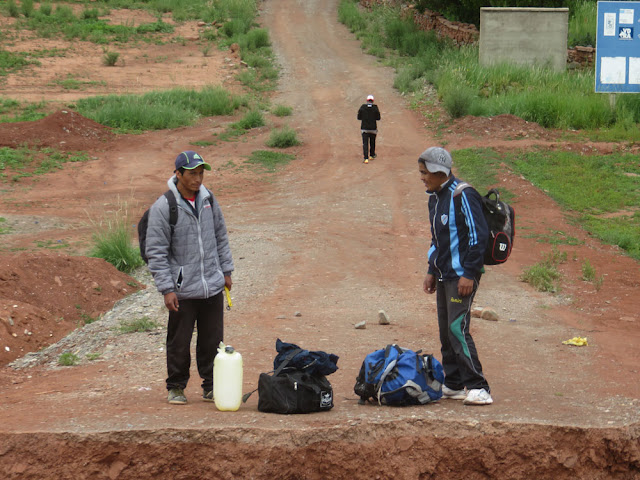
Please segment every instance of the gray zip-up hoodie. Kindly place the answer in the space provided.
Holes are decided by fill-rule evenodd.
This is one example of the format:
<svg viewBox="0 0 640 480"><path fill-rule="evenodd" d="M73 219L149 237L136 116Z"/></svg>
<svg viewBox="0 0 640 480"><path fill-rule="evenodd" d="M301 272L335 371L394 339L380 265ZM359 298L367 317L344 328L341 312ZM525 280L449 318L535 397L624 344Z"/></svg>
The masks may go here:
<svg viewBox="0 0 640 480"><path fill-rule="evenodd" d="M174 291L180 299L205 299L220 293L225 286L224 275L230 275L234 269L225 221L219 204L207 188L202 185L196 198L195 212L189 203L178 193L175 174L167 183L177 200L178 215L172 238L169 222L169 205L165 195L160 196L150 208L146 241L146 254L148 258L148 264L158 291L164 295ZM214 214L210 213L213 204ZM207 199L212 196L212 203Z"/></svg>

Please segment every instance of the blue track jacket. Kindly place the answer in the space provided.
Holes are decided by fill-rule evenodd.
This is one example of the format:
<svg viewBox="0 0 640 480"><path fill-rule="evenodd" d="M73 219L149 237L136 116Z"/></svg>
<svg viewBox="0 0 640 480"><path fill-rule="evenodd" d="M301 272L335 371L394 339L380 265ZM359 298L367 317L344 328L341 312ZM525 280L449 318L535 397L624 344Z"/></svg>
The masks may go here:
<svg viewBox="0 0 640 480"><path fill-rule="evenodd" d="M431 245L428 254L429 268L428 273L432 274L441 279L447 280L456 279L462 276L469 279L475 278L478 273L482 272L484 261L484 253L488 238L488 227L484 217L481 196L474 188L466 188L454 198L453 193L460 180L452 176L439 192L426 192L430 195L428 204L432 238Z"/></svg>

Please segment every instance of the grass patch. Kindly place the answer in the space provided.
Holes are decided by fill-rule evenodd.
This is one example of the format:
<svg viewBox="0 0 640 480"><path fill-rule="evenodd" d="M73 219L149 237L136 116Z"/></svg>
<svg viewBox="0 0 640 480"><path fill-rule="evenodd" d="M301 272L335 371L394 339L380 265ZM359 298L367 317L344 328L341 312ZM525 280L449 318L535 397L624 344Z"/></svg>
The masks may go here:
<svg viewBox="0 0 640 480"><path fill-rule="evenodd" d="M17 149L6 147L0 147L0 179L9 179L17 182L20 178L41 175L62 168L63 164L70 162L80 162L88 160L88 155L80 152L64 152L49 148L36 149L32 149L28 147L21 147Z"/></svg>
<svg viewBox="0 0 640 480"><path fill-rule="evenodd" d="M72 74L67 74L65 77L54 80L51 84L56 85L66 90L79 90L83 89L88 86L92 86L99 85L105 86L107 82L101 81L102 82L92 81L83 81L76 78Z"/></svg>
<svg viewBox="0 0 640 480"><path fill-rule="evenodd" d="M0 235L10 233L12 229L10 227L6 226L6 218L2 217L0 217Z"/></svg>
<svg viewBox="0 0 640 480"><path fill-rule="evenodd" d="M12 52L6 51L0 48L0 77L19 70L30 65L41 65L38 60L28 58L28 54L24 52Z"/></svg>
<svg viewBox="0 0 640 480"><path fill-rule="evenodd" d="M77 354L70 352L64 352L59 356L58 361L58 365L63 366L73 366L78 364L80 359L79 358Z"/></svg>
<svg viewBox="0 0 640 480"><path fill-rule="evenodd" d="M118 328L121 333L129 334L128 333L144 332L153 330L159 326L156 322L146 316L128 321L121 322Z"/></svg>
<svg viewBox="0 0 640 480"><path fill-rule="evenodd" d="M37 248L43 248L53 250L57 250L64 249L69 247L69 245L66 241L62 240L36 240L35 243Z"/></svg>
<svg viewBox="0 0 640 480"><path fill-rule="evenodd" d="M554 249L553 251L545 255L543 260L526 269L521 276L521 280L531 285L539 291L546 292L555 293L559 291L559 286L562 276L557 267L566 261L567 254Z"/></svg>
<svg viewBox="0 0 640 480"><path fill-rule="evenodd" d="M513 152L500 154L490 149L457 150L454 154L455 162L463 178L471 183L482 191L487 182L492 185L497 183L495 174L505 167L524 177L560 204L582 228L605 243L618 246L634 259L640 259L640 191L637 187L640 166L635 155L614 153L609 155L594 155L586 156L579 153L546 151ZM565 240L570 244L577 239L562 238L561 234L556 234L554 243L561 244Z"/></svg>
<svg viewBox="0 0 640 480"><path fill-rule="evenodd" d="M206 141L202 140L204 141L196 141L190 142L190 144L196 146L201 147L205 147L209 146L216 145L216 142L212 141Z"/></svg>
<svg viewBox="0 0 640 480"><path fill-rule="evenodd" d="M272 111L273 114L278 117L284 117L292 115L293 111L293 108L285 105L280 105L275 106Z"/></svg>
<svg viewBox="0 0 640 480"><path fill-rule="evenodd" d="M0 97L0 123L5 122L11 122L34 121L43 118L47 115L47 105L44 101L33 103L22 103L13 99Z"/></svg>
<svg viewBox="0 0 640 480"><path fill-rule="evenodd" d="M552 230L547 234L537 234L521 235L525 238L530 238L534 239L539 243L547 243L553 245L580 245L584 243L578 239L561 231Z"/></svg>
<svg viewBox="0 0 640 480"><path fill-rule="evenodd" d="M295 130L287 126L272 131L266 145L273 148L288 148L294 146L300 145L301 143L298 139Z"/></svg>
<svg viewBox="0 0 640 480"><path fill-rule="evenodd" d="M139 247L131 242L133 238L132 222L126 202L120 202L116 211L110 212L98 221L92 220L93 232L93 247L90 253L90 256L104 259L122 272L129 273L144 264L140 254Z"/></svg>
<svg viewBox="0 0 640 480"><path fill-rule="evenodd" d="M514 198L513 193L499 186L498 173L503 169L502 164L504 160L501 155L492 149L470 149L458 150L453 153L454 163L459 176L472 185L483 196L490 188L499 187L500 198L508 203Z"/></svg>
<svg viewBox="0 0 640 480"><path fill-rule="evenodd" d="M83 325L87 325L93 323L98 320L98 317L92 317L88 314L84 313L81 313L81 320Z"/></svg>
<svg viewBox="0 0 640 480"><path fill-rule="evenodd" d="M253 151L247 162L247 163L259 166L264 171L271 172L275 172L279 167L287 164L291 161L295 159L294 155L271 151L263 150Z"/></svg>
<svg viewBox="0 0 640 480"><path fill-rule="evenodd" d="M160 17L154 22L141 24L137 26L111 23L98 17L108 13L108 9L86 8L77 17L69 5L57 4L55 10L46 8L38 10L23 18L19 18L16 24L16 28L23 29L29 29L44 38L57 38L62 37L68 40L77 40L86 41L102 45L110 45L116 43L124 43L136 41L161 41L158 35L173 32L174 28L172 24L163 22Z"/></svg>
<svg viewBox="0 0 640 480"><path fill-rule="evenodd" d="M205 116L230 115L242 106L246 106L248 102L246 97L234 95L221 87L206 87L200 90L178 88L165 91L155 91L140 95L129 95L121 96L115 95L92 97L79 100L76 105L79 113L102 124L125 131L139 131L176 128L194 124L198 118Z"/></svg>

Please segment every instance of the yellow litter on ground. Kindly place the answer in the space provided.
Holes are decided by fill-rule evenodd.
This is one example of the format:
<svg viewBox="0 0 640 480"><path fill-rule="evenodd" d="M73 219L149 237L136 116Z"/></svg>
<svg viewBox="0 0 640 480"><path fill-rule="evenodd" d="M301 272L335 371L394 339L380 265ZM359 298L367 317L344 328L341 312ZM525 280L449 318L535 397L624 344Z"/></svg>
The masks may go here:
<svg viewBox="0 0 640 480"><path fill-rule="evenodd" d="M588 346L587 338L585 337L572 337L574 338L561 342L566 345L583 346Z"/></svg>

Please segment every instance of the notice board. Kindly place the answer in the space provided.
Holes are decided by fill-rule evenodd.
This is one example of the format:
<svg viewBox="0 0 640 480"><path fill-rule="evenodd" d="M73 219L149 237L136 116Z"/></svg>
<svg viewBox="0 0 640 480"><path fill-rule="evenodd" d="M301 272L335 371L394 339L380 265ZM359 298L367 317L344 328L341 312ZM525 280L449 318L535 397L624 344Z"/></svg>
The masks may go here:
<svg viewBox="0 0 640 480"><path fill-rule="evenodd" d="M633 93L640 92L640 2L608 1L597 1L597 32L595 88L595 92L626 93Z"/></svg>

